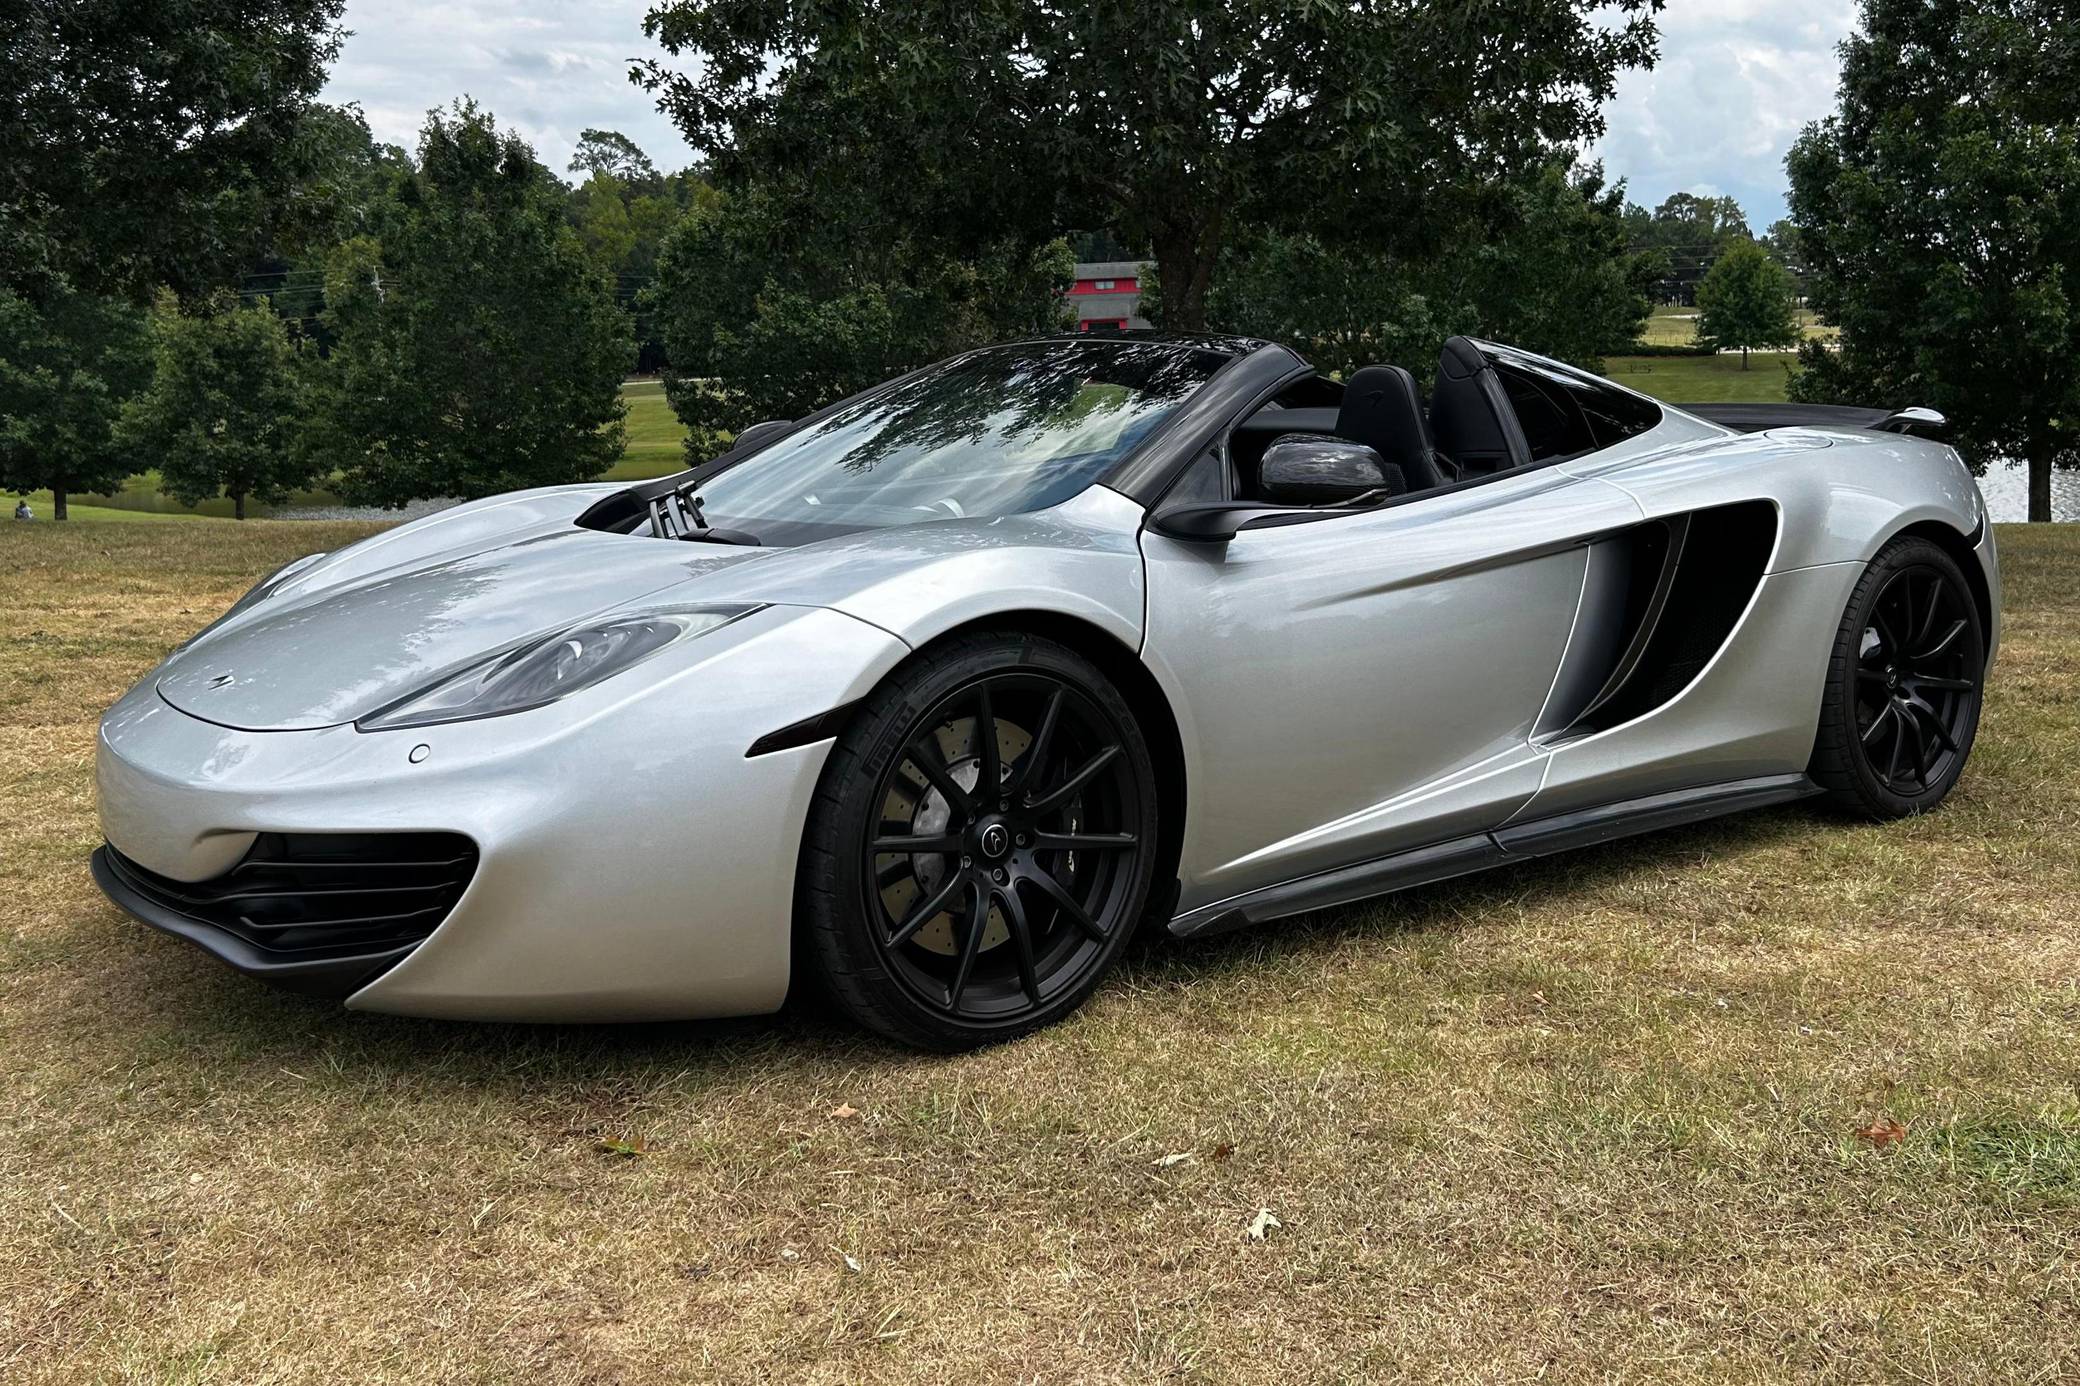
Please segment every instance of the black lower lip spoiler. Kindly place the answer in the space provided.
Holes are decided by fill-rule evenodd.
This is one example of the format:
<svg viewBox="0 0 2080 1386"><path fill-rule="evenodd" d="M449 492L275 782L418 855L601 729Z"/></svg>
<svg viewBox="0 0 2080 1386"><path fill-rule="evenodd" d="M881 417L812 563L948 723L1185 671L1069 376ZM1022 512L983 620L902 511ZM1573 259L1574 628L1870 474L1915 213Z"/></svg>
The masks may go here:
<svg viewBox="0 0 2080 1386"><path fill-rule="evenodd" d="M237 971L293 993L342 1000L397 963L417 947L417 942L375 953L344 958L288 959L273 957L223 929L174 910L144 892L113 850L106 845L94 851L89 862L94 881L112 902L144 924L192 944Z"/></svg>

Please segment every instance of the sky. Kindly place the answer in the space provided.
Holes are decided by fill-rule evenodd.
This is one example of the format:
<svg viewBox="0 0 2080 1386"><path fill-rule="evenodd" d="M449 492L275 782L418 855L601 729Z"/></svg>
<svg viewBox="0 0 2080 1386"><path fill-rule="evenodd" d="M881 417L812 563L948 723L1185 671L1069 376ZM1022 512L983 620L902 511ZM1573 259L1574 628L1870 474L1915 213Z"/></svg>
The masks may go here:
<svg viewBox="0 0 2080 1386"><path fill-rule="evenodd" d="M530 141L546 164L563 171L582 129L616 128L644 148L662 170L682 166L691 153L649 96L626 80L630 58L663 56L640 32L648 0L348 0L344 25L352 31L327 87L327 100L359 102L379 139L411 147L426 110L467 93ZM1838 64L1835 47L1853 26L1855 0L1673 0L1661 18L1661 58L1654 71L1626 73L1606 114L1608 131L1593 151L1611 176L1627 178L1631 200L1651 207L1675 191L1737 197L1757 234L1783 214L1783 156L1803 126L1832 106Z"/></svg>

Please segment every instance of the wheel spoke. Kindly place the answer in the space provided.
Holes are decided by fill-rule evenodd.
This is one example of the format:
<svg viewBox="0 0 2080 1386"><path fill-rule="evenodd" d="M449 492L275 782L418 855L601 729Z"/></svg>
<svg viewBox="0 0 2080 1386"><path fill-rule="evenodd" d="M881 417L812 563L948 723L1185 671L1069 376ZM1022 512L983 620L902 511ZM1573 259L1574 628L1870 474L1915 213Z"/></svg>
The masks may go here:
<svg viewBox="0 0 2080 1386"><path fill-rule="evenodd" d="M1860 667L1857 671L1857 679L1862 682L1884 685L1887 681L1884 671L1880 669L1869 667Z"/></svg>
<svg viewBox="0 0 2080 1386"><path fill-rule="evenodd" d="M1977 686L1970 678L1926 675L1913 675L1908 680L1909 684L1916 689L1932 689L1944 691L1969 692Z"/></svg>
<svg viewBox="0 0 2080 1386"><path fill-rule="evenodd" d="M1067 691L1057 686L1051 695L1042 716L1038 729L1017 766L1013 783L1009 788L1023 794L1027 790L1040 772L1052 740Z"/></svg>
<svg viewBox="0 0 2080 1386"><path fill-rule="evenodd" d="M1943 749L1954 753L1958 748L1952 735L1932 705L1917 697L1909 697L1908 704L1914 711L1918 719L1923 722Z"/></svg>
<svg viewBox="0 0 2080 1386"><path fill-rule="evenodd" d="M1036 1005L1042 1000L1029 919L1015 884L994 891L1006 921L1013 943L1022 988L1031 1002Z"/></svg>
<svg viewBox="0 0 2080 1386"><path fill-rule="evenodd" d="M1033 843L1036 850L1111 851L1132 850L1137 844L1137 838L1132 834L1052 833L1035 833Z"/></svg>
<svg viewBox="0 0 2080 1386"><path fill-rule="evenodd" d="M924 925L941 913L964 883L963 878L957 874L950 874L938 890L917 907L889 939L885 946L891 952L907 944Z"/></svg>
<svg viewBox="0 0 2080 1386"><path fill-rule="evenodd" d="M1873 605L1871 615L1873 625L1879 637L1881 647L1888 657L1896 657L1904 652L1882 610L1883 602L1882 598Z"/></svg>
<svg viewBox="0 0 2080 1386"><path fill-rule="evenodd" d="M1938 577L1931 580L1927 611L1911 643L1918 645L1924 643L1933 631L1939 615L1945 586L1942 578ZM1907 593L1911 600L1911 588Z"/></svg>
<svg viewBox="0 0 2080 1386"><path fill-rule="evenodd" d="M1869 726L1862 734L1861 741L1867 748L1874 745L1882 728L1893 720L1895 711L1893 703L1889 699L1881 707Z"/></svg>
<svg viewBox="0 0 2080 1386"><path fill-rule="evenodd" d="M1892 720L1895 729L1892 740L1885 778L1889 783L1897 781L1901 770L1906 738L1904 726L1893 705L1888 702L1888 709L1894 713Z"/></svg>
<svg viewBox="0 0 2080 1386"><path fill-rule="evenodd" d="M1115 745L1106 747L1096 753L1063 782L1040 799L1028 801L1027 808L1036 815L1050 812L1065 804L1119 754L1119 747Z"/></svg>
<svg viewBox="0 0 2080 1386"><path fill-rule="evenodd" d="M1951 647L1967 629L1967 622L1961 618L1954 621L1932 645L1915 653L1910 657L1917 661L1923 661L1936 658L1948 652Z"/></svg>
<svg viewBox="0 0 2080 1386"><path fill-rule="evenodd" d="M986 931L989 896L980 880L969 883L969 902L967 931L963 940L955 974L947 993L947 1008L956 1013L978 955L982 938Z"/></svg>
<svg viewBox="0 0 2080 1386"><path fill-rule="evenodd" d="M1902 727L1912 735L1914 744L1911 762L1916 782L1925 787L1927 762L1930 758L1928 752L1928 741L1918 717L1914 715L1910 703L1907 712L1901 716Z"/></svg>
<svg viewBox="0 0 2080 1386"><path fill-rule="evenodd" d="M953 778L939 751L934 733L929 731L909 748L908 759L946 799L950 808L966 811L971 807L970 793Z"/></svg>
<svg viewBox="0 0 2080 1386"><path fill-rule="evenodd" d="M1049 872L1036 868L1029 877L1056 905L1061 913L1065 915L1093 940L1102 942L1107 936L1107 931L1100 926L1066 888Z"/></svg>
<svg viewBox="0 0 2080 1386"><path fill-rule="evenodd" d="M975 738L979 769L975 794L978 802L999 795L1001 791L1000 751L997 728L989 686L986 682L978 686Z"/></svg>
<svg viewBox="0 0 2080 1386"><path fill-rule="evenodd" d="M870 849L874 854L952 854L958 852L960 845L959 836L950 834L878 837L871 842Z"/></svg>

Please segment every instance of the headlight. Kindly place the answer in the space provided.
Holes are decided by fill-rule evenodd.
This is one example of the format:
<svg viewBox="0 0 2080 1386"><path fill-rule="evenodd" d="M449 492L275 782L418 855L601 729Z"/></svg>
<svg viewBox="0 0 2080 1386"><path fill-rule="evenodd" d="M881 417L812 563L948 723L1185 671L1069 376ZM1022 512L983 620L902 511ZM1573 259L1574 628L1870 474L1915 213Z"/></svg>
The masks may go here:
<svg viewBox="0 0 2080 1386"><path fill-rule="evenodd" d="M175 654L186 648L243 612L269 597L277 590L320 560L328 556L328 552L316 552L294 559L264 577L220 616L175 648Z"/></svg>
<svg viewBox="0 0 2080 1386"><path fill-rule="evenodd" d="M591 619L490 656L356 722L361 730L396 729L496 716L544 706L613 676L675 644L707 633L761 608L756 605L649 611Z"/></svg>

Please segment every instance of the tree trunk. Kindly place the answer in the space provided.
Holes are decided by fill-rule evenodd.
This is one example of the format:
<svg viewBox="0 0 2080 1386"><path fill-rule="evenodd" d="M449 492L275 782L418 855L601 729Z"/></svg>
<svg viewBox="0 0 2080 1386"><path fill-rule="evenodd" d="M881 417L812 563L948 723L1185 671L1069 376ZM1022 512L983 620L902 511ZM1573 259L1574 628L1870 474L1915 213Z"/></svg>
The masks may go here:
<svg viewBox="0 0 2080 1386"><path fill-rule="evenodd" d="M1745 371L1749 369L1749 349L1744 345L1741 350L1742 354L1742 365L1741 369Z"/></svg>
<svg viewBox="0 0 2080 1386"><path fill-rule="evenodd" d="M245 517L245 493L240 491L230 493L234 508L234 518L242 521Z"/></svg>
<svg viewBox="0 0 2080 1386"><path fill-rule="evenodd" d="M54 485L52 489L53 503L53 519L61 521L68 519L67 494L66 490L60 485Z"/></svg>
<svg viewBox="0 0 2080 1386"><path fill-rule="evenodd" d="M2051 481L2053 458L2053 449L2047 445L2037 444L2032 447L2027 458L2028 478L2028 521L2034 523L2051 522Z"/></svg>
<svg viewBox="0 0 2080 1386"><path fill-rule="evenodd" d="M1153 240L1166 330L1185 332L1207 331L1205 300L1218 254L1221 234L1219 216L1200 226L1173 226L1160 229Z"/></svg>

